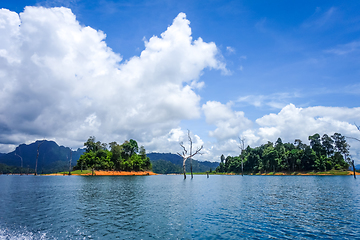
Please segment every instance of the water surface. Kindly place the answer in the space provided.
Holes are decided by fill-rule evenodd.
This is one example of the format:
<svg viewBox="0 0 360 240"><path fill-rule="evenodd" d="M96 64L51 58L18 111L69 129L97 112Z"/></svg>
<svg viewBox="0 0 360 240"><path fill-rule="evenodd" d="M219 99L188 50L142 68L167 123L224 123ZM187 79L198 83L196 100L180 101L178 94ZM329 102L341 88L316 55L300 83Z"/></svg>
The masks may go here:
<svg viewBox="0 0 360 240"><path fill-rule="evenodd" d="M257 239L261 238L302 239L322 238L327 239L350 239L359 238L360 226L360 191L359 181L350 176L212 176L196 176L192 179L183 180L181 176L101 176L96 177L66 176L12 176L0 175L0 239L212 239Z"/></svg>

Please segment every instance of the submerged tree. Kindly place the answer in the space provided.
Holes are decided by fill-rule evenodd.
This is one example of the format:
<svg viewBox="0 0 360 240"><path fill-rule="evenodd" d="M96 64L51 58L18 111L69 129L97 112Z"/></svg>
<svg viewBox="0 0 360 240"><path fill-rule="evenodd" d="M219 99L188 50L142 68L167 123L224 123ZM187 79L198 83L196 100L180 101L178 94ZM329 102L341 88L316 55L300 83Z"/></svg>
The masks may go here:
<svg viewBox="0 0 360 240"><path fill-rule="evenodd" d="M179 143L183 150L182 154L178 153L177 154L181 157L183 158L183 167L184 179L186 179L186 167L185 169L186 160L190 158L190 159L197 154L201 154L200 151L202 150L203 146L203 145L197 149L193 154L192 151L192 145L193 143L190 135L190 131L188 129L188 139L190 147L189 152L190 152L188 155L188 152L183 144L183 142ZM192 164L191 167L191 176L193 179L192 168Z"/></svg>
<svg viewBox="0 0 360 240"><path fill-rule="evenodd" d="M46 141L42 141L41 143L38 143L37 152L36 162L35 167L35 171L34 175L37 175L37 169L38 161L39 153L39 149L41 145L42 144Z"/></svg>
<svg viewBox="0 0 360 240"><path fill-rule="evenodd" d="M348 137L348 136L345 138L349 138L355 140L360 141L360 139L353 137ZM355 124L357 123L354 123L358 130L360 131L360 127L357 125Z"/></svg>
<svg viewBox="0 0 360 240"><path fill-rule="evenodd" d="M69 175L71 175L71 170L72 156L72 151L70 148L70 152L69 165Z"/></svg>
<svg viewBox="0 0 360 240"><path fill-rule="evenodd" d="M240 150L241 165L241 169L242 175L243 176L244 165L243 164L243 152L245 149L245 139L241 139L239 136L239 146L238 146Z"/></svg>
<svg viewBox="0 0 360 240"><path fill-rule="evenodd" d="M20 158L21 162L20 173L21 176L22 174L23 164L23 160L21 156L16 153L19 148L17 147L14 152L14 155Z"/></svg>

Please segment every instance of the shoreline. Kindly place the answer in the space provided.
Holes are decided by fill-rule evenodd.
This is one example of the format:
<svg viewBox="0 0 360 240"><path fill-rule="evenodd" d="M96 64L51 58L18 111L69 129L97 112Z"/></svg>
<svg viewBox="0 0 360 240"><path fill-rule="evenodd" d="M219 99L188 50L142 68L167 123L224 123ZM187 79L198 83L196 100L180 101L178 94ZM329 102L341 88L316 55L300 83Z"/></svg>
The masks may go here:
<svg viewBox="0 0 360 240"><path fill-rule="evenodd" d="M93 176L142 176L157 175L157 174L150 171L126 171L111 171L99 170L95 170ZM68 174L60 173L55 173L51 174L43 174L46 176L69 176ZM92 172L89 172L87 173L80 174L76 173L70 175L77 176L92 176Z"/></svg>
<svg viewBox="0 0 360 240"><path fill-rule="evenodd" d="M256 174L250 173L244 173L244 175L253 176L353 176L354 174L354 172L352 171L329 171L325 172L281 172L257 173ZM241 175L241 173L209 173L209 175ZM360 175L360 172L355 172L355 173L356 175ZM205 175L207 174L205 173L204 173Z"/></svg>
<svg viewBox="0 0 360 240"><path fill-rule="evenodd" d="M353 171L330 171L326 172L283 172L255 173L257 174L249 173L244 173L244 175L249 176L353 176ZM161 175L184 175L182 173L159 174L149 171L114 171L94 170L94 176L138 176ZM37 174L40 176L70 176L65 171L60 173L42 174ZM85 169L83 173L71 173L71 175L76 176L92 176L92 172L87 170L85 174ZM209 173L209 175L241 175L241 173ZM13 174L9 173L7 174L0 174L1 175L34 175L34 173L28 174L23 174L15 173ZM203 173L194 173L194 175L207 175L206 171ZM360 175L360 172L356 172L355 171L356 175ZM186 173L186 175L190 175L190 173Z"/></svg>

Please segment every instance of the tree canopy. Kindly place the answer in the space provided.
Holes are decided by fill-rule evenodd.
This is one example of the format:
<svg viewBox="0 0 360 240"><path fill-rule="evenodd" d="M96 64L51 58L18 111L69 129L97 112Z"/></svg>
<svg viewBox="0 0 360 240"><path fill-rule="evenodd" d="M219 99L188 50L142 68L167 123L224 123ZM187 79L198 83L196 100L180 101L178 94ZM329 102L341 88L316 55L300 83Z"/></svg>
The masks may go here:
<svg viewBox="0 0 360 240"><path fill-rule="evenodd" d="M292 171L324 171L333 169L340 170L347 170L351 161L349 153L349 145L346 141L346 138L339 133L335 133L330 138L326 133L321 137L317 133L308 137L309 141L309 145L302 143L302 140L297 139L292 143L283 143L280 137L278 138L275 144L269 142L258 147L252 148L249 146L238 156L233 157L229 156L224 159L222 154L220 164L215 171L219 172L228 172L241 173L241 159L243 159L244 168L244 172L252 173L265 172Z"/></svg>
<svg viewBox="0 0 360 240"><path fill-rule="evenodd" d="M138 155L139 149L138 145L135 140L131 139L127 141L120 145L116 142L112 142L108 144L96 141L94 136L90 136L88 140L83 144L86 148L86 152L82 155L80 157L74 169L82 169L89 168L99 170L106 170L129 171L138 171L151 170L152 166L151 165L150 159L146 156L146 152L143 146L140 147L140 152ZM108 148L109 145L110 151Z"/></svg>

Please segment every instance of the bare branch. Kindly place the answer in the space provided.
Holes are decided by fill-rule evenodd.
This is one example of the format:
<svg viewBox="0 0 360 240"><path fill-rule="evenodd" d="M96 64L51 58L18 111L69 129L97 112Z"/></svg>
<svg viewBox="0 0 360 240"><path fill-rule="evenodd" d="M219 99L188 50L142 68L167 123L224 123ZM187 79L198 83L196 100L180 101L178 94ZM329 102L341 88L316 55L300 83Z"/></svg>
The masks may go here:
<svg viewBox="0 0 360 240"><path fill-rule="evenodd" d="M242 154L245 149L245 139L240 139L242 138L238 137L239 139L239 144L238 148L239 147L241 151L240 153L241 163L242 175L243 177L243 158Z"/></svg>
<svg viewBox="0 0 360 240"><path fill-rule="evenodd" d="M187 154L187 151L182 142L180 143L179 143L182 148L184 149L183 153L184 155Z"/></svg>
<svg viewBox="0 0 360 240"><path fill-rule="evenodd" d="M242 138L238 137L239 139L239 146L238 147L242 150L246 149L245 148L245 139L240 139Z"/></svg>
<svg viewBox="0 0 360 240"><path fill-rule="evenodd" d="M352 139L359 141L360 141L358 138L350 137L344 136L344 137Z"/></svg>
<svg viewBox="0 0 360 240"><path fill-rule="evenodd" d="M192 145L193 143L190 135L190 131L188 129L188 139L190 143L190 155L192 155Z"/></svg>
<svg viewBox="0 0 360 240"><path fill-rule="evenodd" d="M202 153L198 153L202 150L203 146L203 144L201 147L196 150L194 154L190 155L189 158L190 158L198 154L200 154Z"/></svg>
<svg viewBox="0 0 360 240"><path fill-rule="evenodd" d="M355 124L357 123L354 123L358 130L360 131L360 127Z"/></svg>

